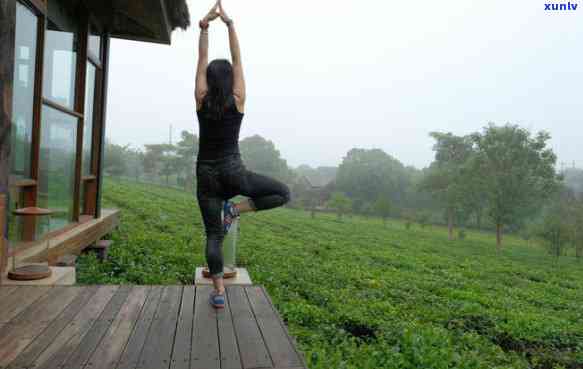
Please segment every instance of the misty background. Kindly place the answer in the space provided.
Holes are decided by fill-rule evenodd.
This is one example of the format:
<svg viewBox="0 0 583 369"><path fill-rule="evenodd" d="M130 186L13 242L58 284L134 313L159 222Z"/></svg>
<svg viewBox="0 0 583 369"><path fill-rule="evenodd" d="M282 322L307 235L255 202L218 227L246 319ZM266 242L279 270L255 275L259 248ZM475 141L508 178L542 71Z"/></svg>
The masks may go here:
<svg viewBox="0 0 583 369"><path fill-rule="evenodd" d="M432 131L450 131L460 136L479 130L490 122L518 124L533 131L546 130L552 133L552 146L563 165L583 167L583 158L577 153L583 136L581 98L583 49L580 44L583 33L582 11L545 13L543 1L515 1L391 2L372 0L365 3L347 0L316 2L302 0L269 4L256 0L238 1L224 0L225 9L235 21L241 43L248 90L248 96L241 138L258 134L272 141L290 165L337 166L351 148L379 148L408 165L427 167L434 157ZM169 126L173 125L173 140L178 141L182 130L198 133L193 94L198 37L198 22L213 5L213 1L189 1L192 23L190 30L174 32L171 46L116 40L112 42L107 124L107 136L115 143L137 147L169 140ZM210 28L210 59L229 57L227 28L218 20Z"/></svg>

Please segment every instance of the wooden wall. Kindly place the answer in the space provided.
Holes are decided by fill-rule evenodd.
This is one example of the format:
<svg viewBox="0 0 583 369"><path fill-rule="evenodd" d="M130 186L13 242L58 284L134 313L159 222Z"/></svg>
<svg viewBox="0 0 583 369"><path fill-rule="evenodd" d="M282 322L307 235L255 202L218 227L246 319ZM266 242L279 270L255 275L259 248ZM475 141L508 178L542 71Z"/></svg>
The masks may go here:
<svg viewBox="0 0 583 369"><path fill-rule="evenodd" d="M0 3L0 194L5 195L8 200L9 193L10 155L10 133L12 110L13 78L15 39L16 5L15 0L2 0ZM0 252L0 275L3 273L6 266L5 262L8 244L7 242L0 242L3 248ZM6 224L0 226L0 236L6 241L7 235L7 222L3 222ZM5 219L8 219L8 206L4 206L4 213Z"/></svg>

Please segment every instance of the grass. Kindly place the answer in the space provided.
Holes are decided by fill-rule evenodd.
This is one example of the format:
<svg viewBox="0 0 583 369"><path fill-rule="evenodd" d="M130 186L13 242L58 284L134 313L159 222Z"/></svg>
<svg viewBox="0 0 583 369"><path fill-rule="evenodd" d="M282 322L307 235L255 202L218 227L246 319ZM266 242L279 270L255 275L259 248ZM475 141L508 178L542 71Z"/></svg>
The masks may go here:
<svg viewBox="0 0 583 369"><path fill-rule="evenodd" d="M494 235L468 231L466 240L448 241L446 228L432 227L406 229L404 223L390 220L385 228L381 220L353 217L338 221L335 215L321 214L313 220L308 212L280 209L274 211L249 215L242 220L238 264L248 269L254 282L265 286L304 353L311 369L424 368L583 368L583 265L571 258L556 260L540 248L513 237L506 237L503 255L496 255ZM99 264L92 255L81 258L78 270L78 282L87 284L108 283L161 284L191 283L195 266L204 264L203 251L204 236L199 210L192 196L180 191L127 183L108 182L105 193L105 206L122 208L122 226L114 236L115 243L109 263Z"/></svg>

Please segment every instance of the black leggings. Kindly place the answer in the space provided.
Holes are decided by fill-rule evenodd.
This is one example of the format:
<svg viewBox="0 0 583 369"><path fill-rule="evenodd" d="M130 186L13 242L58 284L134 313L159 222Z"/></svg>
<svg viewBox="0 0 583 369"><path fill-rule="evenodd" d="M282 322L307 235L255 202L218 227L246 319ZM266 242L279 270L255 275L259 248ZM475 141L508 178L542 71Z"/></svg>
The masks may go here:
<svg viewBox="0 0 583 369"><path fill-rule="evenodd" d="M197 196L205 227L207 240L206 245L206 257L211 276L217 278L223 276L223 264L222 243L225 236L221 216L224 202L236 196L241 195L248 197L253 208L258 211L267 210L282 206L290 201L290 192L288 186L274 179L248 171L243 164L239 155L235 155L223 159L208 161L197 161Z"/></svg>

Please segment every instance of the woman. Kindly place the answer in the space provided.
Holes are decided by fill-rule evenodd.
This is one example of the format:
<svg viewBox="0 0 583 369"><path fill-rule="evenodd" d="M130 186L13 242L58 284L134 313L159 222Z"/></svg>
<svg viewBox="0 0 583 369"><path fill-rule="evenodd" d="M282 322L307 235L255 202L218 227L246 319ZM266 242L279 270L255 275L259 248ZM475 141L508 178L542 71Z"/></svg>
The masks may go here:
<svg viewBox="0 0 583 369"><path fill-rule="evenodd" d="M216 308L223 308L225 303L224 295L222 242L234 219L247 212L267 210L282 206L290 200L290 194L287 186L273 179L248 171L242 163L238 145L240 128L244 114L246 94L239 44L233 21L226 15L220 0L200 22L199 56L196 80L196 89L195 94L200 133L200 144L197 165L197 196L206 231L206 257L214 287L210 297L210 303ZM208 65L208 32L210 23L219 17L228 27L232 64L226 60L215 60ZM236 204L229 200L239 194L249 198Z"/></svg>

